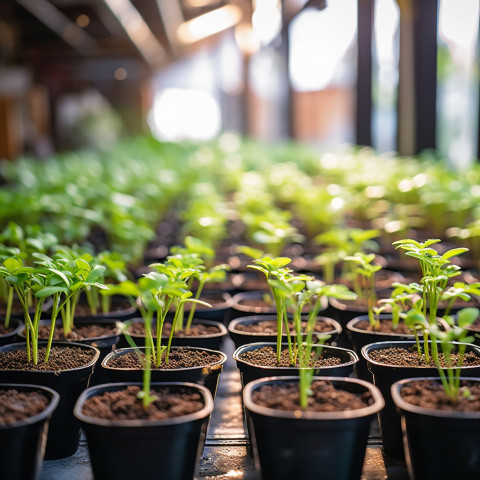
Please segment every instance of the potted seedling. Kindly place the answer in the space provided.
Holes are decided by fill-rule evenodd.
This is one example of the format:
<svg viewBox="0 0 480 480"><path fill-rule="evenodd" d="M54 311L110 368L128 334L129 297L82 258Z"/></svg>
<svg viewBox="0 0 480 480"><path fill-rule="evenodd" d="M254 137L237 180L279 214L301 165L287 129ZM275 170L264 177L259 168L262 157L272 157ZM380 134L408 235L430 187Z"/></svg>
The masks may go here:
<svg viewBox="0 0 480 480"><path fill-rule="evenodd" d="M441 255L431 246L440 240L428 240L424 242L417 242L409 239L396 242L397 247L406 250L407 255L419 260L422 276L419 283L410 284L420 297L414 306L413 313L407 312L405 321L415 335L416 341L402 342L376 342L363 347L362 354L367 361L375 381L386 401L386 406L380 416L380 421L385 451L396 458L402 458L404 454L401 437L400 420L390 397L390 387L394 382L403 378L433 375L440 365L439 342L432 339L432 332L438 331L437 320L438 306L443 294L448 288L448 281L460 273L459 267L451 264L450 258L467 250L463 248L448 250ZM463 375L480 374L480 363L476 363L480 353L471 345L469 355L473 358L461 365Z"/></svg>
<svg viewBox="0 0 480 480"><path fill-rule="evenodd" d="M2 446L0 450L0 459L2 467L2 477L14 479L35 480L39 478L44 456L50 418L57 407L60 398L58 393L50 388L44 386L19 384L0 384L0 442Z"/></svg>
<svg viewBox="0 0 480 480"><path fill-rule="evenodd" d="M156 362L155 351L152 345L147 344L142 351L134 347L135 352L143 365L143 383L111 383L88 389L79 398L75 407L75 414L81 423L86 433L92 468L95 478L109 479L130 478L139 475L149 475L161 465L162 474L168 479L177 480L192 479L203 449L209 417L213 409L213 400L210 391L203 386L185 382L151 383L151 364Z"/></svg>
<svg viewBox="0 0 480 480"><path fill-rule="evenodd" d="M328 478L348 479L360 477L363 465L370 424L375 415L383 406L383 400L378 390L373 385L361 380L336 377L314 377L315 368L311 368L313 351L315 360L321 355L322 345L313 345L312 327L307 328L307 334L302 338L298 333L296 339L303 338L297 344L299 376L276 376L254 380L246 385L243 394L251 440L263 480L291 479L294 475L303 478L314 477L319 470ZM307 291L299 294L298 308L321 286L312 284Z"/></svg>
<svg viewBox="0 0 480 480"><path fill-rule="evenodd" d="M46 451L46 458L60 458L73 454L78 447L80 429L72 414L73 404L80 393L87 385L100 352L93 347L76 343L53 343L53 332L58 313L64 309L78 288L93 279L83 268L81 262L73 265L66 261L56 261L40 253L34 254L34 266L24 266L21 259L13 258L7 263L11 274L5 278L12 285L24 311L25 335L25 344L11 344L0 349L0 365L2 383L10 382L45 385L52 388L60 394L60 403L52 418ZM51 334L46 342L39 341L39 333L42 307L48 297L53 298L50 326ZM33 314L30 313L28 299L33 295L38 299ZM70 320L68 314L65 319Z"/></svg>
<svg viewBox="0 0 480 480"><path fill-rule="evenodd" d="M102 364L106 374L112 381L138 381L148 362L152 363L152 372L156 380L165 381L182 379L186 381L204 382L214 393L226 356L220 352L198 347L173 347L175 326L183 312L183 305L188 302L209 305L200 300L194 299L185 281L192 272L164 265L164 269L157 267L158 271L146 274L136 282L123 282L116 287L116 291L130 297L132 301L136 301L144 323L144 336L145 352L139 355L137 346L132 342L131 348L123 348L113 352L105 358ZM168 337L163 336L165 322L173 306L174 312ZM131 342L128 323L123 325L119 324L127 340Z"/></svg>
<svg viewBox="0 0 480 480"><path fill-rule="evenodd" d="M292 275L291 271L287 266L291 260L286 257L264 257L254 261L252 268L257 269L264 273L270 286L277 310L277 339L276 344L247 344L237 349L234 355L241 372L244 385L253 379L268 375L287 375L299 369L298 358L304 344L303 338L313 338L316 319L326 296L353 297L353 293L343 286L326 286L321 282L312 282L312 277L301 275ZM351 351L331 346L324 346L319 359L313 365L325 367L325 374L350 374L353 364L359 359ZM294 336L290 334L290 321L288 311L290 305L293 316ZM308 317L305 329L302 324L302 311L308 311ZM287 344L282 344L282 330L287 335Z"/></svg>
<svg viewBox="0 0 480 480"><path fill-rule="evenodd" d="M438 368L439 377L410 378L401 380L392 385L392 397L403 419L402 426L404 434L407 464L411 478L426 478L432 475L436 478L445 478L454 475L464 478L474 478L480 466L476 453L480 447L478 436L480 429L480 406L477 399L480 391L480 382L478 378L469 378L461 379L461 367L466 360L467 348L473 339L465 329L478 317L479 311L475 308L465 308L458 312L456 326L451 318L452 329L445 331L435 328L431 329L432 341L438 341L443 358L443 367ZM409 315L413 323L430 327L422 312L413 311ZM439 455L443 458L442 462L438 462Z"/></svg>

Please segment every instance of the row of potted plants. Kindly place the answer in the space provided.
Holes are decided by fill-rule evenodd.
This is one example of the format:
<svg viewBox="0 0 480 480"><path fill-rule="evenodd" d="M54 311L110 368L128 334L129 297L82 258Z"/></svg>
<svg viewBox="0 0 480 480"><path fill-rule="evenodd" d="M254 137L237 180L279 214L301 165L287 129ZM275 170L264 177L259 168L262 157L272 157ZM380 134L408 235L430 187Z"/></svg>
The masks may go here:
<svg viewBox="0 0 480 480"><path fill-rule="evenodd" d="M135 283L131 281L108 287L99 282L105 270L97 265L93 269L85 260L68 258L64 250L60 249L52 258L42 254L33 255L33 266L24 266L17 256L4 259L5 279L24 303L24 312L28 333L26 354L34 363L39 353L38 330L44 298L53 296L51 315L53 324L59 312L63 312L64 320L69 321L71 308L67 306L81 286L72 287L80 282L83 288L94 286L109 294L124 293L136 302L145 322L145 340L144 355L137 348L129 362L137 363L139 370L127 379L138 382L143 374L143 387L138 392L145 411L155 399L150 393L152 365L161 366L162 361L168 362L173 336L169 335L167 344L162 346L162 330L172 305L176 305L171 323L176 323L183 314L185 303L204 304L199 298L195 298L187 283L196 279L202 285L203 262L198 254L179 249L165 263L151 265L154 271L147 273ZM266 376L265 368L252 369L252 360L243 356L261 348L269 348L273 353L273 374L282 376L292 371L291 366L297 364L300 409L306 409L308 393L312 392L313 372L310 361L328 360L321 373L348 375L358 359L354 353L349 359L340 359L340 367L328 364L329 359L337 353L335 347L324 346L325 337L316 346L313 341L317 315L325 305L322 300L326 297L350 301L357 296L344 285L328 285L304 274L296 274L286 266L292 261L288 258L263 256L254 261L250 267L264 274L271 291L277 313L276 317L277 343L269 345L240 347L235 354L245 384ZM404 285L397 284L392 296L382 303L403 308L394 310L411 329L417 344L417 354L434 372L440 363L437 342L442 349L447 374L439 370L445 390L455 404L461 389L459 380L452 369L454 365L470 368L465 359L465 344L473 339L467 337L464 329L478 317L478 311L464 310L458 314L458 326L448 317L449 329L443 333L436 324L438 305L442 298L468 300L467 285L448 286L448 280L460 273L459 267L451 264L450 259L466 250L454 249L440 255L431 246L439 242L431 241L421 244L411 239L397 243L410 256L419 259L423 274L421 282ZM396 431L390 422L388 429L382 427L389 419L389 390L393 382L389 379L385 388L381 386L378 372L375 379L388 403L381 415L382 431ZM365 297L364 303L370 313L368 322L373 331L378 330L380 308ZM31 320L27 302L27 286L33 286L34 296L40 300ZM213 395L222 362L220 358L208 372L208 378L214 371L214 380L206 383ZM365 442L360 443L365 446L370 418L383 404L375 401L376 407L368 409L367 420L362 421ZM456 365L451 358L452 340L461 341L457 353L461 359ZM363 455L347 463L358 473L361 469ZM371 280L372 271L365 267L369 262L360 262L363 271L353 270ZM245 397L251 421L259 415ZM398 455L384 435L384 447L389 454ZM292 465L279 468L284 472L301 468L295 461ZM364 353L375 375L373 365L380 364L368 356L364 347ZM374 398L379 394L367 384L362 385ZM252 438L264 428L252 424ZM264 474L266 478L278 478L279 470ZM401 375L418 375L418 369L413 373L406 368ZM152 334L151 324L156 319L156 335ZM361 255L353 255L352 262L357 265ZM123 357L126 353L119 351L109 356ZM195 382L199 381L198 374L187 379ZM340 379L334 379L335 386L339 388ZM469 285L470 291L475 292L476 285ZM288 341L282 344L282 331ZM108 390L120 390L120 386L116 385ZM306 318L301 316L304 309L308 313ZM178 380L178 371L171 377ZM244 391L253 393L253 386ZM418 341L420 331L424 342ZM47 344L46 353L53 347ZM262 439L259 454L265 443ZM320 390L327 388L320 382ZM474 362L471 369L479 368ZM103 460L107 453L98 456ZM367 291L372 282L367 282ZM205 367L201 374L205 378ZM259 389L262 381L256 383ZM357 450L364 453L364 447ZM429 344L429 335L433 337Z"/></svg>
<svg viewBox="0 0 480 480"><path fill-rule="evenodd" d="M348 347L340 375L349 375L354 367L358 376L372 381L368 368L375 370L375 383L379 386L383 370L365 349L348 320L365 312L368 334L414 340L415 350L430 366L429 375L436 374L442 353L446 362L438 373L444 390L458 391L471 406L476 393L472 385L458 387L454 367L475 372L476 365L467 365L476 349L469 346L458 364L449 349L453 340L461 343L459 349L476 338L464 334L476 313L470 309L451 319L448 311L458 300L479 295L474 275L456 282L461 272L454 262L468 255L478 264L475 247L468 251L446 242L418 242L418 237L390 245L413 226L426 227L445 239L461 238L465 245L475 238L478 213L477 168L464 175L449 174L439 162L379 157L368 151L318 155L295 144L273 149L223 136L218 142L203 146L159 144L143 138L105 154L81 153L36 164L26 159L16 165L1 165L7 187L2 193L2 223L15 219L2 232L1 288L8 304L16 295L25 321L26 356L43 366L42 348L51 362L55 321L59 317L68 335L79 298L106 307L109 299L120 295L142 320L114 325L115 342L127 347L131 336L139 348L110 355L127 364L129 377L115 377L116 381L136 381L132 402L146 412L161 393L150 393L149 382L156 383L161 372L176 382L180 377L164 364L173 360L177 342L190 343L191 338L177 336L176 325L191 331L194 317L209 313L206 282L213 279L221 284L242 278L234 288L243 290L250 275L263 286L253 302L275 314L268 327L280 336L268 347L272 353L276 376L292 373L292 363L302 385L293 414L284 414L289 429L298 415L303 419L314 415L304 410L305 400L342 382L314 379L307 365L311 357L338 363L329 352L338 353ZM207 392L195 393L208 408L225 356L219 352L213 365L186 379L207 384ZM382 428L382 433L395 429L395 445L384 436L384 449L401 458L400 423L390 400L391 379L382 392L387 405L381 412L381 423L393 408L395 427ZM245 384L244 394L260 391L262 380L246 381L251 364L239 355L250 357L257 346L235 353ZM355 387L376 405L362 422L364 439L372 416L381 405L369 384ZM172 463L172 479L181 466L196 464L209 414L207 409L195 453L188 461ZM397 262L403 272L383 283L393 291L380 292L377 279ZM100 367L95 367L93 383L112 381L113 369ZM356 465L343 475L358 477L365 449L356 446L360 456L344 465ZM249 428L259 452L266 444L262 426ZM250 421L277 407L262 407L260 414L245 397ZM39 341L46 311L50 327L45 346ZM284 472L302 472L306 461L279 468ZM384 315L391 309L392 333L384 333ZM329 324L325 332L332 337L315 343L322 323ZM241 315L248 300L240 300L229 312ZM90 248L55 247L56 243L86 243ZM318 314L334 315L339 324L317 320ZM263 467L265 478L280 478L280 472ZM383 184L372 185L370 171L378 171ZM463 467L467 478L473 466L466 459ZM100 250L108 245L116 253L100 255ZM143 255L155 259L144 265L140 262ZM170 249L180 238L185 247ZM420 281L415 271L415 260L421 268ZM325 366L331 376L338 365ZM230 325L231 335L239 335L234 324ZM248 242L249 249L231 247ZM351 315L346 314L348 305L356 307ZM460 403L452 393L449 403ZM216 341L227 333L212 334ZM225 264L236 270L231 277ZM434 194L447 189L452 195ZM397 367L404 377L409 370ZM5 318L13 322L11 309ZM107 478L103 469L96 476ZM351 331L355 345L345 332ZM445 319L437 323L437 313ZM293 445L299 439L292 433Z"/></svg>

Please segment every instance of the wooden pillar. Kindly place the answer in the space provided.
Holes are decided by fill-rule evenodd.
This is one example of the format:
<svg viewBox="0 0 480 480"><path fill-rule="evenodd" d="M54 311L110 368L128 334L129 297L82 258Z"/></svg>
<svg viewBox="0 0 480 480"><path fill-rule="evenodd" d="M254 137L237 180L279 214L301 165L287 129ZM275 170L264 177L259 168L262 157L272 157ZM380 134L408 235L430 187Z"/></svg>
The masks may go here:
<svg viewBox="0 0 480 480"><path fill-rule="evenodd" d="M437 43L438 21L438 0L415 0L414 5L414 50L416 97L416 153L426 149L436 149L436 110L437 88Z"/></svg>
<svg viewBox="0 0 480 480"><path fill-rule="evenodd" d="M357 145L372 146L372 131L371 127L372 113L372 40L373 28L374 6L374 0L358 0L358 18L357 22L358 36L357 72L356 93L356 132L355 141Z"/></svg>
<svg viewBox="0 0 480 480"><path fill-rule="evenodd" d="M397 141L399 154L410 155L417 154L423 150L436 148L436 108L437 86L437 42L438 20L438 0L396 0L400 8L400 49L399 72L398 105L397 117L398 131Z"/></svg>
<svg viewBox="0 0 480 480"><path fill-rule="evenodd" d="M23 142L21 132L21 120L20 105L18 99L11 97L0 97L0 159L4 158L12 160L22 153Z"/></svg>

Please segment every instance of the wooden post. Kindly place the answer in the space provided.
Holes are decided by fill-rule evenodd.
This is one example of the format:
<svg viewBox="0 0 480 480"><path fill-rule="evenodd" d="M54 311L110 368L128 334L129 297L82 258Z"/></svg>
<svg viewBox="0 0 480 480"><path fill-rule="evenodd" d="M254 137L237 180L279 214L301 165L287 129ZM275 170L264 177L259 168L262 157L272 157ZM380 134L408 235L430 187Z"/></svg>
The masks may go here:
<svg viewBox="0 0 480 480"><path fill-rule="evenodd" d="M356 135L355 140L357 145L372 146L372 131L371 127L372 115L372 43L374 4L374 0L358 0L358 18L357 22L358 36L357 75L356 90Z"/></svg>

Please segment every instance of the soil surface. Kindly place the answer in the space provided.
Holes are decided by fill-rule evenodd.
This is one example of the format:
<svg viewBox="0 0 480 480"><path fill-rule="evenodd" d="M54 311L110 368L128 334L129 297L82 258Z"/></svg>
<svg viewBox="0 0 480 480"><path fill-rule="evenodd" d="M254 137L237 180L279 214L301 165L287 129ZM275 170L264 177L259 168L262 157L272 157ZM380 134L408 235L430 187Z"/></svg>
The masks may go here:
<svg viewBox="0 0 480 480"><path fill-rule="evenodd" d="M128 386L126 389L114 392L106 392L101 395L91 397L85 401L81 412L87 416L110 420L136 420L140 419L159 420L190 414L200 410L204 407L203 397L198 393L185 388L178 392L170 392L169 388L165 388L157 390L151 390L151 395L155 395L157 399L149 405L148 409L144 411L141 400L136 397L141 389L137 386Z"/></svg>
<svg viewBox="0 0 480 480"><path fill-rule="evenodd" d="M194 323L191 327L188 332L184 329L178 330L175 332L174 336L179 337L193 337L200 336L213 335L221 333L220 327L214 325L210 325L198 323ZM145 336L145 327L143 322L138 322L131 325L128 330L129 333L135 335ZM171 330L171 323L165 323L163 327L162 337L169 337ZM153 337L156 337L156 327L154 326L152 331Z"/></svg>
<svg viewBox="0 0 480 480"><path fill-rule="evenodd" d="M368 355L373 360L379 363L396 366L432 367L437 367L430 357L430 363L426 363L424 355L419 356L415 345L407 349L396 347L370 351ZM480 357L473 352L467 352L464 354L462 366L480 366ZM451 354L452 365L447 365L443 353L439 352L439 362L442 367L453 366L457 365L458 360L458 356L455 352Z"/></svg>
<svg viewBox="0 0 480 480"><path fill-rule="evenodd" d="M32 361L28 361L27 353L25 349L21 349L11 350L7 352L0 352L0 370L15 370L38 371L59 371L81 367L87 365L92 362L96 354L93 349L84 349L77 347L66 347L52 346L48 362L47 364L44 363L46 348L39 348L38 355L38 363L36 366Z"/></svg>
<svg viewBox="0 0 480 480"><path fill-rule="evenodd" d="M89 325L83 325L75 326L68 336L65 338L63 327L55 327L53 340L81 340L91 338L103 337L117 334L118 330L115 325L100 325L93 324ZM48 339L50 332L50 325L43 325L39 327L39 339Z"/></svg>
<svg viewBox="0 0 480 480"><path fill-rule="evenodd" d="M218 354L204 351L185 348L176 348L170 351L169 360L168 364L165 363L165 352L162 356L161 364L159 368L164 369L171 369L197 367L210 366L220 362L222 357ZM135 351L130 351L124 354L112 356L107 365L107 367L129 369L143 369L142 365ZM152 365L152 369L156 368Z"/></svg>
<svg viewBox="0 0 480 480"><path fill-rule="evenodd" d="M7 389L5 390L0 390L0 425L10 425L41 413L47 407L50 402L49 396L40 391L28 391L30 392L19 391L15 389Z"/></svg>
<svg viewBox="0 0 480 480"><path fill-rule="evenodd" d="M313 393L308 399L308 406L306 411L313 412L331 412L355 410L367 407L373 402L370 392L366 392L361 394L354 394L334 387L330 381L324 380L312 382L311 389ZM288 383L290 384L272 385L265 385L253 392L252 397L253 402L261 406L286 411L296 411L300 410L299 390L298 383Z"/></svg>
<svg viewBox="0 0 480 480"><path fill-rule="evenodd" d="M245 324L239 323L236 325L235 330L242 332L252 333L259 334L268 334L277 335L277 320L262 320L264 321L253 322ZM331 332L333 331L333 327L329 323L320 321L315 324L314 331L318 333ZM295 334L295 331L293 323L289 323L289 329L291 334ZM304 333L307 323L307 322L302 322L302 330ZM285 326L286 325L282 324L282 332L285 333Z"/></svg>
<svg viewBox="0 0 480 480"><path fill-rule="evenodd" d="M0 335L4 335L14 331L17 327L17 325L9 325L7 328L4 324L0 324Z"/></svg>
<svg viewBox="0 0 480 480"><path fill-rule="evenodd" d="M408 383L401 388L401 395L404 400L411 404L421 407L439 410L474 412L480 412L480 382L473 382L461 381L460 393L457 402L455 402L447 396L442 384L438 382L430 380L424 380Z"/></svg>
<svg viewBox="0 0 480 480"><path fill-rule="evenodd" d="M394 330L392 321L388 319L382 319L379 323L379 329L372 326L368 320L360 321L354 325L356 328L370 332L389 333L393 333L405 335L413 335L410 329L406 326L404 322L399 322L396 328Z"/></svg>
<svg viewBox="0 0 480 480"><path fill-rule="evenodd" d="M283 349L281 353L281 359L279 364L277 361L276 349L269 346L259 348L247 351L243 353L239 356L240 359L253 365L271 367L282 367L297 366L299 365L291 365L287 349ZM335 366L344 363L344 360L325 349L315 363L311 362L311 367L317 367ZM312 360L315 358L315 348L311 356Z"/></svg>

